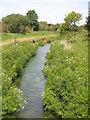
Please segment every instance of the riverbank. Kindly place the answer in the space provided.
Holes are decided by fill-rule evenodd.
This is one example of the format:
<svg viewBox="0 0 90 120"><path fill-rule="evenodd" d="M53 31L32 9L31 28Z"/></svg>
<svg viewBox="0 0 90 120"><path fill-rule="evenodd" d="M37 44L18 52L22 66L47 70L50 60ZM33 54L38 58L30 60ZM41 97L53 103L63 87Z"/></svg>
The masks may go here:
<svg viewBox="0 0 90 120"><path fill-rule="evenodd" d="M20 83L19 79L23 70L23 69L30 58L34 56L36 54L37 48L38 47L37 43L33 44L29 42L23 42L21 43L16 45L10 46L5 46L3 47L2 56L2 85L2 114L4 115L9 114L13 114L14 112L18 112L23 105L24 105L23 98L21 97L22 95L21 96L21 91L18 86Z"/></svg>
<svg viewBox="0 0 90 120"><path fill-rule="evenodd" d="M70 118L88 118L88 42L87 35L84 33L78 30L76 38L76 42L70 43L72 49L67 50L65 46L66 42L63 47L60 41L57 41L53 43L50 49L50 53L48 53L46 57L47 59L47 63L45 63L45 66L43 71L47 79L45 92L43 96L43 102L45 114L43 115L47 118ZM66 40L66 35L64 35L62 40Z"/></svg>
<svg viewBox="0 0 90 120"><path fill-rule="evenodd" d="M2 109L3 107L2 112L3 116L7 116L7 114L13 114L20 111L21 108L23 108L26 101L25 100L24 101L21 93L22 91L20 89L21 82L20 78L22 75L23 70L27 63L31 58L32 57L36 55L36 53L38 46L43 46L48 43L49 43L55 39L56 38L51 37L51 38L47 39L49 38L43 40L43 39L38 40L38 42L33 42L29 41L17 43L15 44L7 45L3 46L2 57L2 69L3 69L2 73L3 71L2 75L3 73L2 82L3 80L2 85L3 86L2 93L3 100L2 103ZM16 98L18 99L15 99Z"/></svg>
<svg viewBox="0 0 90 120"><path fill-rule="evenodd" d="M47 44L42 47L40 46L38 47L36 55L30 59L30 60L25 67L25 69L23 71L22 76L21 89L23 94L23 98L26 98L27 102L28 102L21 111L14 115L16 119L17 118L33 118L31 119L36 118L43 118L43 107L42 94L44 93L45 89L45 84L46 80L45 79L42 71L44 66L44 62L46 61L45 57L47 52L49 52L49 50L50 44Z"/></svg>

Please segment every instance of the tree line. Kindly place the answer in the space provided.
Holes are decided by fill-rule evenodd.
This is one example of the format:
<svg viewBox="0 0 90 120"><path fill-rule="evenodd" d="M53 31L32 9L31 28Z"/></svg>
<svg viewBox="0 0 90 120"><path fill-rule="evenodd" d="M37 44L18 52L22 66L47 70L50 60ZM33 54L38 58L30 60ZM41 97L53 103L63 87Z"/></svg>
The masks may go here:
<svg viewBox="0 0 90 120"><path fill-rule="evenodd" d="M2 18L2 31L5 32L18 33L22 33L34 31L39 31L37 30L44 31L57 31L59 27L59 24L53 25L55 24L49 24L45 21L42 21L38 22L38 16L36 12L34 11L36 10L31 10L27 12L25 16L18 14L11 14L7 16Z"/></svg>
<svg viewBox="0 0 90 120"><path fill-rule="evenodd" d="M7 16L2 18L2 31L5 32L18 33L22 33L34 31L60 31L60 34L62 34L68 31L74 31L74 41L75 39L76 33L78 26L78 22L82 19L82 15L79 13L73 11L67 15L65 16L64 23L60 24L59 23L55 24L49 24L45 21L42 21L38 22L38 16L36 12L34 11L36 10L30 10L26 13L25 17L24 15L16 14L11 14ZM89 28L90 25L90 16L88 16L86 22L86 28ZM88 30L90 31L89 29Z"/></svg>

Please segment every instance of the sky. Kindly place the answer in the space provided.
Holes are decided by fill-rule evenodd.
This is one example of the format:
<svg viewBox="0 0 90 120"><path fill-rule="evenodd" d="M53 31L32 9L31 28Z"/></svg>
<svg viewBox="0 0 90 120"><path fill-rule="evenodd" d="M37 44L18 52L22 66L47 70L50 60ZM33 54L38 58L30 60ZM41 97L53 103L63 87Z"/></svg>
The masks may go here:
<svg viewBox="0 0 90 120"><path fill-rule="evenodd" d="M73 11L78 12L82 14L82 18L83 18L80 22L79 24L81 25L85 24L86 20L86 18L88 15L88 0L0 0L0 19L6 16L7 15L15 13L16 14L18 13L24 15L29 11L27 10L35 10L39 17L38 21L47 21L49 23L54 23L52 24L60 23L60 24L64 22L65 15L66 15L71 12Z"/></svg>

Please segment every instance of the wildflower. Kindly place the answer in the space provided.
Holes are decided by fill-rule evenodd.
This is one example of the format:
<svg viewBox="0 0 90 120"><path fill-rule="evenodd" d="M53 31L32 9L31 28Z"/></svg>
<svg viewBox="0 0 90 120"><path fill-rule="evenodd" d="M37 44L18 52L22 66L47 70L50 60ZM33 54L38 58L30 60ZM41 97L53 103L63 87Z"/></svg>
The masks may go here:
<svg viewBox="0 0 90 120"><path fill-rule="evenodd" d="M26 100L24 100L24 103L26 103Z"/></svg>
<svg viewBox="0 0 90 120"><path fill-rule="evenodd" d="M22 111L24 108L24 106L22 106Z"/></svg>
<svg viewBox="0 0 90 120"><path fill-rule="evenodd" d="M22 93L21 89L20 92L21 93Z"/></svg>
<svg viewBox="0 0 90 120"><path fill-rule="evenodd" d="M44 91L41 96L42 96L46 93Z"/></svg>
<svg viewBox="0 0 90 120"><path fill-rule="evenodd" d="M8 78L8 80L11 80L11 78Z"/></svg>
<svg viewBox="0 0 90 120"><path fill-rule="evenodd" d="M80 79L82 78L77 78Z"/></svg>

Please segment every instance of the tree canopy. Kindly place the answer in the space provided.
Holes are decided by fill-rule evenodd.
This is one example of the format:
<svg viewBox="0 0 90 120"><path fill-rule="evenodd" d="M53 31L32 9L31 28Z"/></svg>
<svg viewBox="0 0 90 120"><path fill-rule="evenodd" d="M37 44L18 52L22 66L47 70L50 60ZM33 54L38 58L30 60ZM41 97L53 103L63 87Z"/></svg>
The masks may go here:
<svg viewBox="0 0 90 120"><path fill-rule="evenodd" d="M73 11L64 17L66 18L64 19L65 23L62 23L60 27L60 31L61 33L66 31L70 30L74 31L74 41L76 41L76 34L77 26L78 22L82 19L82 17L80 13L77 13Z"/></svg>
<svg viewBox="0 0 90 120"><path fill-rule="evenodd" d="M67 25L67 29L71 29L76 30L76 25L78 22L79 21L82 19L81 16L81 14L79 13L77 13L73 11L67 15L64 20ZM72 28L72 26L73 26L73 27Z"/></svg>
<svg viewBox="0 0 90 120"><path fill-rule="evenodd" d="M29 19L30 21L30 25L32 28L32 30L38 30L39 28L38 20L38 16L36 12L34 11L36 10L29 10L26 14L26 15Z"/></svg>
<svg viewBox="0 0 90 120"><path fill-rule="evenodd" d="M10 31L12 33L24 32L24 31L27 25L28 27L30 23L30 22L28 18L28 17L18 14L12 14L7 16L3 18L2 19L3 25L3 29L4 31L7 27L7 31Z"/></svg>

